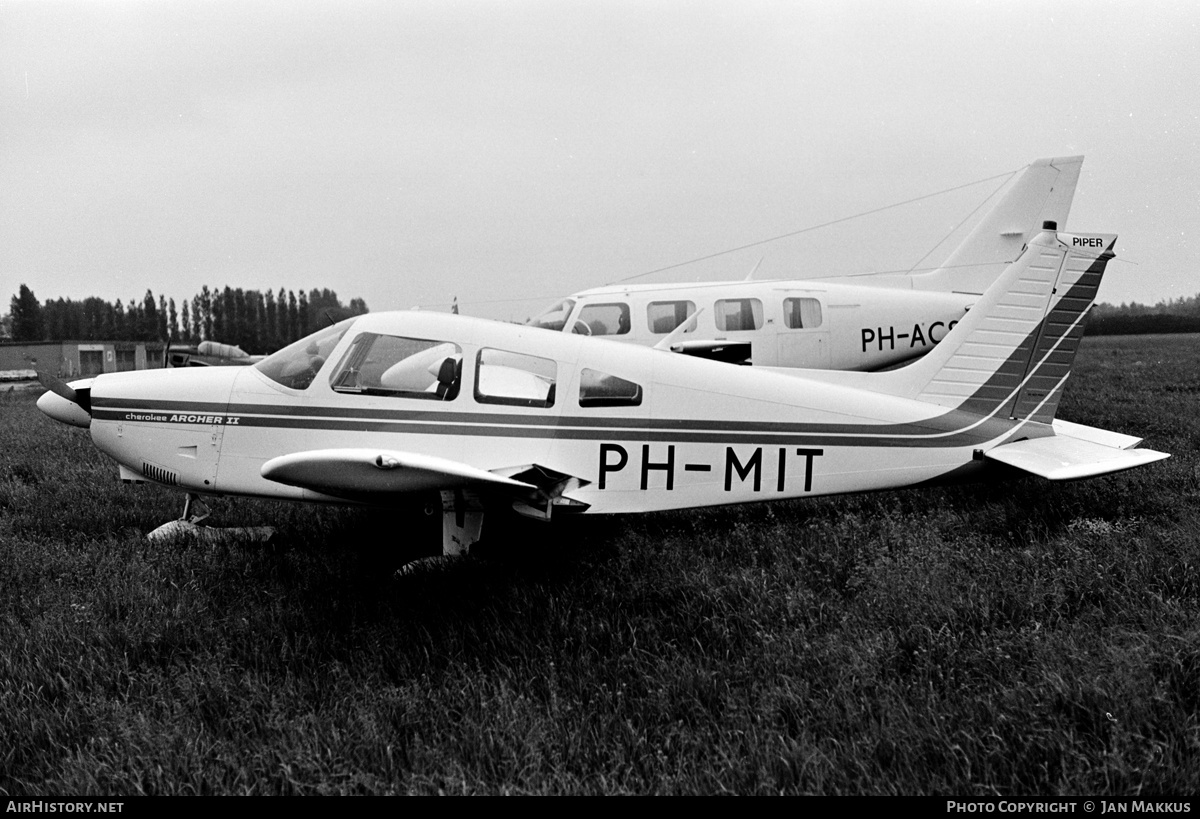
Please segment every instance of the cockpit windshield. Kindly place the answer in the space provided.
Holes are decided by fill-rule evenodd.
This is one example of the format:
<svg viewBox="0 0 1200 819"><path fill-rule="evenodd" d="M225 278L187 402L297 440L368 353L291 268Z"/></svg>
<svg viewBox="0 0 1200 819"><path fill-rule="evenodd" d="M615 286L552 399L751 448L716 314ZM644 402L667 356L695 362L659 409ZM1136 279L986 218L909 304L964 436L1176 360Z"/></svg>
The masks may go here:
<svg viewBox="0 0 1200 819"><path fill-rule="evenodd" d="M267 377L284 386L293 389L302 390L308 387L322 367L331 352L355 320L350 318L311 334L276 352L253 366Z"/></svg>
<svg viewBox="0 0 1200 819"><path fill-rule="evenodd" d="M567 298L527 322L527 325L557 331L563 330L575 304L575 300Z"/></svg>

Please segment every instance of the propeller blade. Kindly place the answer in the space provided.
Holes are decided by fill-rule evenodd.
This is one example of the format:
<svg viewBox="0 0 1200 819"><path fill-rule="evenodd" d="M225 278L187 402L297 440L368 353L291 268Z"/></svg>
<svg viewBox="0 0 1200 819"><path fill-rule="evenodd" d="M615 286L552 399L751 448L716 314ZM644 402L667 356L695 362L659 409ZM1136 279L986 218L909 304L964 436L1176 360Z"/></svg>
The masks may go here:
<svg viewBox="0 0 1200 819"><path fill-rule="evenodd" d="M74 403L79 403L76 391L61 380L47 372L37 371L37 379L42 386L53 393Z"/></svg>
<svg viewBox="0 0 1200 819"><path fill-rule="evenodd" d="M37 371L38 382L50 392L75 404L90 416L91 409L90 394L90 380L88 386L77 389L70 386L57 377L42 371Z"/></svg>

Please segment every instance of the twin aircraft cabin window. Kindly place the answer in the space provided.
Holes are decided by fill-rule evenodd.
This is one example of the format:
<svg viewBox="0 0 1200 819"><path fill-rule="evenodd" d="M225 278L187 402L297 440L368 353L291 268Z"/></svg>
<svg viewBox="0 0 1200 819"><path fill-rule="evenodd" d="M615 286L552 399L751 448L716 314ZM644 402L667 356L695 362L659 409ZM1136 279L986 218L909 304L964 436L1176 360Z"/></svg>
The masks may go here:
<svg viewBox="0 0 1200 819"><path fill-rule="evenodd" d="M331 388L337 392L451 401L459 394L462 377L463 355L460 347L453 343L393 336L367 332L359 335L344 355L330 378ZM478 403L545 408L555 404L557 365L550 359L485 347L476 355L474 397ZM581 372L579 403L581 407L638 406L642 399L642 387L630 381L591 369L585 369Z"/></svg>
<svg viewBox="0 0 1200 819"><path fill-rule="evenodd" d="M631 330L631 310L628 304L622 302L583 305L573 326L573 333L598 336L629 334ZM763 302L758 298L718 299L713 306L714 322L717 330L723 332L753 331L762 329L764 322ZM689 300L651 302L647 305L646 316L647 327L652 334L665 335L673 331L687 318L696 312L696 303ZM782 300L784 324L788 329L815 329L822 325L821 303L813 297L792 297ZM561 328L564 324L560 320L554 329ZM538 326L550 326L540 322Z"/></svg>

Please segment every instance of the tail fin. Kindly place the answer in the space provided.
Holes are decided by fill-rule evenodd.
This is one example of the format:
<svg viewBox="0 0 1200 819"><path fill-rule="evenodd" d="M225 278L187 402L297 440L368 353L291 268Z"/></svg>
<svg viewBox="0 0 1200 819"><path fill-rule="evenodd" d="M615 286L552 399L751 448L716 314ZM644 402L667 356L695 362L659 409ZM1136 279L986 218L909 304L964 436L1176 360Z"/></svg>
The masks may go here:
<svg viewBox="0 0 1200 819"><path fill-rule="evenodd" d="M912 289L972 293L983 293L1048 220L1062 227L1066 224L1084 156L1041 158L1030 164L1003 197L936 271L911 275Z"/></svg>
<svg viewBox="0 0 1200 819"><path fill-rule="evenodd" d="M1107 262L1113 257L1114 235L1054 233L1048 224L943 340L925 357L901 369L877 374L876 384L888 392L978 414L1051 423L1082 336L1084 320L1095 297Z"/></svg>

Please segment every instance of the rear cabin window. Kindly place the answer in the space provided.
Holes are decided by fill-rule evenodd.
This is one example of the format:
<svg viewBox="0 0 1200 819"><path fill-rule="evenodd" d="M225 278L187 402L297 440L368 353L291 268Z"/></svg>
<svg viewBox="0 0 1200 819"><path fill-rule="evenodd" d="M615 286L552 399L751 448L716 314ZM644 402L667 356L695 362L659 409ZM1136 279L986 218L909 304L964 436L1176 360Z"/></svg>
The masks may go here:
<svg viewBox="0 0 1200 819"><path fill-rule="evenodd" d="M695 303L691 301L665 301L661 302L651 302L647 308L648 325L652 334L667 334L673 331L686 319L695 312ZM694 327L684 332L693 332Z"/></svg>
<svg viewBox="0 0 1200 819"><path fill-rule="evenodd" d="M615 335L622 335L630 332L630 309L626 303L588 304L581 309L578 320L571 330L576 333L596 336Z"/></svg>
<svg viewBox="0 0 1200 819"><path fill-rule="evenodd" d="M556 364L553 360L495 349L485 348L478 353L476 371L475 398L478 403L533 407L549 407L554 405L556 380Z"/></svg>
<svg viewBox="0 0 1200 819"><path fill-rule="evenodd" d="M392 396L446 401L453 400L458 395L462 368L462 350L454 343L364 332L356 338L342 358L330 379L331 389L343 393Z"/></svg>
<svg viewBox="0 0 1200 819"><path fill-rule="evenodd" d="M786 328L795 329L811 329L820 327L822 323L822 314L820 302L816 298L806 297L797 297L784 299L784 316Z"/></svg>
<svg viewBox="0 0 1200 819"><path fill-rule="evenodd" d="M595 370L585 368L581 371L580 384L579 403L581 407L602 407L637 406L641 404L643 392L641 386L631 381Z"/></svg>
<svg viewBox="0 0 1200 819"><path fill-rule="evenodd" d="M763 310L761 301L757 299L730 299L715 301L715 317L717 329L721 331L747 331L761 329L763 322Z"/></svg>

